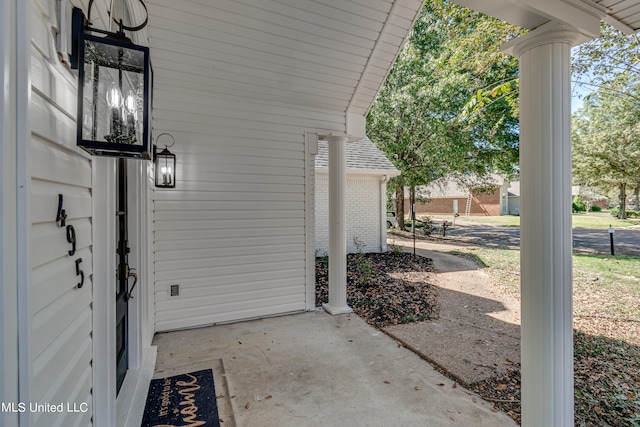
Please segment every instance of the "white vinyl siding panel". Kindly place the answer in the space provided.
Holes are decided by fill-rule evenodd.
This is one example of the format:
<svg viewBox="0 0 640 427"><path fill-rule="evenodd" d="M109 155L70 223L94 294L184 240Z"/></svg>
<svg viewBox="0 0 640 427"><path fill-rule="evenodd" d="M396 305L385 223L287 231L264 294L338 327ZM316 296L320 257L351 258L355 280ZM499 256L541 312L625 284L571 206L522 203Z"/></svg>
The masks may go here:
<svg viewBox="0 0 640 427"><path fill-rule="evenodd" d="M30 265L31 271L30 296L31 323L30 340L32 383L31 402L50 403L87 403L89 410L93 405L91 396L92 382L92 277L92 229L91 164L90 157L75 147L75 77L59 61L53 45L55 20L55 1L32 2L31 15L32 46L30 75L32 88L30 111L30 123L32 134L30 143ZM75 426L93 424L90 409L87 413L53 413L41 412L32 414L32 426ZM69 256L71 244L66 241L66 227L59 227L55 220L58 204L58 194L63 194L63 207L67 214L66 224L74 227L77 241L75 255ZM80 258L85 277L84 285L80 290L75 286L81 281L75 270L75 260Z"/></svg>
<svg viewBox="0 0 640 427"><path fill-rule="evenodd" d="M191 1L187 7L172 0L149 0L150 27L149 32L154 48L154 70L174 81L173 89L192 91L344 112L365 114L372 102L417 14L421 2L413 0L393 2L377 1L370 4L361 0L266 0L258 2L249 0ZM367 91L362 91L362 80L374 80Z"/></svg>
<svg viewBox="0 0 640 427"><path fill-rule="evenodd" d="M176 189L157 189L154 193L155 303L157 331L177 329L305 310L307 306L306 224L305 193L305 180L309 162L305 160L304 132L310 130L325 132L344 131L344 113L218 97L206 93L184 92L178 89L171 76L158 69L156 73L156 100L154 112L156 132L170 131L177 141L171 149L177 156ZM180 296L170 297L170 285L180 285Z"/></svg>

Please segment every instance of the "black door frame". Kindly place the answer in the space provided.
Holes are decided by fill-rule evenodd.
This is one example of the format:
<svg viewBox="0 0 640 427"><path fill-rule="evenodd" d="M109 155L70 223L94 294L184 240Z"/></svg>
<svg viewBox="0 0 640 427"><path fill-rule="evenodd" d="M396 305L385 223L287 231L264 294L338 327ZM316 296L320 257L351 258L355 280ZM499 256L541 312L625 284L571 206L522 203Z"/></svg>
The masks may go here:
<svg viewBox="0 0 640 427"><path fill-rule="evenodd" d="M127 295L128 291L128 279L129 275L128 256L130 249L128 245L128 223L127 188L127 165L125 159L117 159L116 174L116 226L117 230L116 243L117 260L116 293L116 394L120 391L129 366L129 357L128 353L129 343L129 336L128 332L129 326L128 301Z"/></svg>

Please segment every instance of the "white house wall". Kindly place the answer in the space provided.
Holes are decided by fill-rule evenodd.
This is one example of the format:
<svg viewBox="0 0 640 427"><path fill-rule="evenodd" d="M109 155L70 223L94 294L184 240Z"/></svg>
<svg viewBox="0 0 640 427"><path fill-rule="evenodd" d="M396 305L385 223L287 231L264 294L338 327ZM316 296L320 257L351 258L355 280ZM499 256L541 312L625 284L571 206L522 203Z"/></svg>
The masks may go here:
<svg viewBox="0 0 640 427"><path fill-rule="evenodd" d="M520 213L520 198L519 196L515 196L513 197L509 197L508 200L508 208L509 214L515 214L519 215Z"/></svg>
<svg viewBox="0 0 640 427"><path fill-rule="evenodd" d="M356 239L364 244L361 249L365 252L380 252L381 246L380 188L381 184L379 176L351 176L347 175L346 204L347 253L356 253L359 249L353 240ZM328 178L325 173L316 175L315 220L315 249L316 255L321 256L328 254Z"/></svg>
<svg viewBox="0 0 640 427"><path fill-rule="evenodd" d="M92 423L92 273L92 197L91 158L75 147L76 77L59 62L54 43L53 29L56 25L55 1L30 1L30 27L32 40L30 77L32 90L29 109L31 133L29 154L30 188L29 208L30 220L29 266L30 270L29 302L30 320L30 402L54 402L85 403L89 411L82 413L65 413L39 412L31 414L31 426L63 426L88 425ZM58 203L58 194L62 194L67 217L66 224L74 227L77 240L76 254L68 255L72 245L66 241L66 227L59 227L55 221ZM76 275L76 260L81 259L80 267L85 276L84 287L78 288L80 277Z"/></svg>
<svg viewBox="0 0 640 427"><path fill-rule="evenodd" d="M156 66L156 81L154 93L154 132L171 132L177 143L171 148L178 160L175 190L156 190L154 195L155 291L156 329L160 331L244 319L308 309L305 191L305 175L314 162L305 160L305 130L337 131L344 128L344 114L217 97L185 88L188 82L173 79L162 67ZM156 47L153 54L161 63L173 54ZM169 297L170 285L180 285L180 296Z"/></svg>
<svg viewBox="0 0 640 427"><path fill-rule="evenodd" d="M0 81L5 82L0 87L3 102L0 106L0 173L2 184L0 191L0 238L2 242L0 248L0 402L14 402L20 400L19 373L19 357L18 340L20 319L25 317L19 313L18 256L18 236L17 223L21 206L17 203L18 181L19 170L16 159L18 123L16 107L18 96L24 96L28 88L18 91L19 70L27 67L25 57L19 64L16 58L21 43L28 44L28 40L17 41L15 35L20 15L26 15L25 8L18 12L15 1L0 0ZM14 412L0 412L0 425L17 425L19 414Z"/></svg>
<svg viewBox="0 0 640 427"><path fill-rule="evenodd" d="M155 291L156 329L163 330L230 321L314 308L310 301L309 259L313 258L313 214L311 173L304 143L306 131L323 135L353 133L352 124L362 122L421 6L420 0L347 0L220 1L195 0L184 3L171 0L148 0L150 45L154 74L154 135L169 131L177 140L171 151L178 155L177 186L174 190L156 190L154 198ZM169 297L170 285L180 285L180 296Z"/></svg>

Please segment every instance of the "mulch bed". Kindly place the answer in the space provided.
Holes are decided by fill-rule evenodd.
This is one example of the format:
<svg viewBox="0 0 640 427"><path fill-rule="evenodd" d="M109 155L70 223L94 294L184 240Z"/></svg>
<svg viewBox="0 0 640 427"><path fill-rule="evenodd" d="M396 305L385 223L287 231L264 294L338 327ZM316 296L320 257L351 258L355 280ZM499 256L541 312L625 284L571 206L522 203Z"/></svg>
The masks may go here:
<svg viewBox="0 0 640 427"><path fill-rule="evenodd" d="M406 253L372 253L370 254L351 254L347 256L347 303L357 314L370 324L377 327L428 319L437 317L436 292L431 283L434 277L433 263L430 259ZM316 259L316 307L328 302L328 266L327 257Z"/></svg>

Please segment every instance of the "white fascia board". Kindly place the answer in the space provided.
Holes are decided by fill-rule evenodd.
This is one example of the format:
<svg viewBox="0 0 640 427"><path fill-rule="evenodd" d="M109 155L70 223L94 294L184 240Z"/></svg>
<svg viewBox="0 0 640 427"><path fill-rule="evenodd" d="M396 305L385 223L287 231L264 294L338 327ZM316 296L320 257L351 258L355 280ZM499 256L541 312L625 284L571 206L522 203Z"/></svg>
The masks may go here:
<svg viewBox="0 0 640 427"><path fill-rule="evenodd" d="M567 0L476 0L454 0L455 3L503 20L518 26L532 30L551 21L557 21L571 26L589 38L599 37L600 32L600 20L605 18L605 14L596 7L581 1Z"/></svg>
<svg viewBox="0 0 640 427"><path fill-rule="evenodd" d="M523 7L513 1L507 0L453 0L454 3L502 20L527 29L533 29L551 20L547 17L533 12L528 8Z"/></svg>
<svg viewBox="0 0 640 427"><path fill-rule="evenodd" d="M555 42L567 42L572 46L576 46L591 39L591 37L586 35L574 28L562 23L551 21L519 37L512 39L500 46L501 50L506 53L518 57L525 50L533 47L537 45L545 44Z"/></svg>
<svg viewBox="0 0 640 427"><path fill-rule="evenodd" d="M538 11L552 20L565 23L575 28L581 33L588 37L595 38L600 36L600 22L605 16L595 8L588 7L588 5L581 3L580 5L564 1L550 0L536 0L534 1L526 1L522 3L534 12Z"/></svg>

